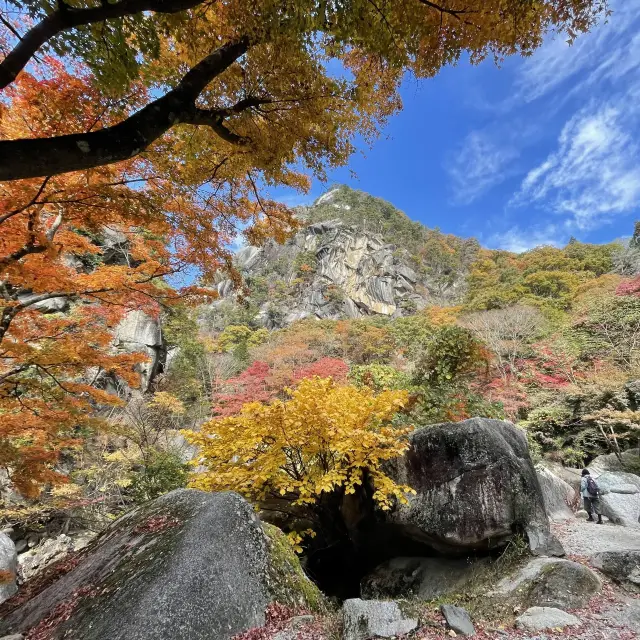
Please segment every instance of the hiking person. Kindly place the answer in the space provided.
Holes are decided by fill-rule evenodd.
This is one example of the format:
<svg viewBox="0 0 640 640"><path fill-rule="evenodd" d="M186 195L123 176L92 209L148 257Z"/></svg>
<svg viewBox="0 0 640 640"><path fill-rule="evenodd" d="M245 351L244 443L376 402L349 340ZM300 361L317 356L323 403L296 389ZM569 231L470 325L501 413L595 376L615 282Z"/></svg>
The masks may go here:
<svg viewBox="0 0 640 640"><path fill-rule="evenodd" d="M588 469L583 469L582 473L580 489L584 504L584 507L588 514L587 521L595 521L594 515L598 516L597 524L603 524L600 505L600 500L599 496L600 492L598 485L592 477Z"/></svg>

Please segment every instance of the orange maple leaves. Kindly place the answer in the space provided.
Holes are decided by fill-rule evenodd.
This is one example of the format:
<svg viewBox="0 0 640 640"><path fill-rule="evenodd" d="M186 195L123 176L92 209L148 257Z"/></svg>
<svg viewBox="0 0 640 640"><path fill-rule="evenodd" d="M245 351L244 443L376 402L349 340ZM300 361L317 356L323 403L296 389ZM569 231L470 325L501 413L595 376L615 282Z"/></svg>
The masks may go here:
<svg viewBox="0 0 640 640"><path fill-rule="evenodd" d="M134 388L139 382L133 366L145 359L143 355L118 353L112 348L114 329L128 311L141 310L152 316L178 302L198 302L213 295L211 289L191 284L189 276L183 289L170 288L166 279L195 268L207 281L220 269L231 269L230 241L241 224L255 242L285 230L289 214L282 206L274 213L277 223L264 222L262 208L270 205L248 200L248 186L231 197L216 200L195 185L181 183L148 160L137 160L48 178L17 181L0 185L0 468L4 468L16 487L26 495L36 495L43 484L64 480L53 468L61 452L100 425L98 408L120 400L100 388L118 377ZM73 73L55 59L47 58L41 77L23 73L9 91L10 109L0 110L0 138L21 135L47 136L59 129L72 132L107 126L143 95L143 89L134 88L128 102L115 102L93 90L91 76L76 68ZM78 99L89 91L91 99Z"/></svg>

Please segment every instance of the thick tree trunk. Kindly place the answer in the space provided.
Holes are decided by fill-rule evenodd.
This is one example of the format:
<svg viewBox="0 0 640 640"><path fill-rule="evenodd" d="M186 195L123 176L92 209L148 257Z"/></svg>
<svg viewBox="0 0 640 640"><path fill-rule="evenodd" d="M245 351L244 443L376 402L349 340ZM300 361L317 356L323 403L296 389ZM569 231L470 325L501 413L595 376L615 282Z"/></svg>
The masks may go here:
<svg viewBox="0 0 640 640"><path fill-rule="evenodd" d="M230 140L233 134L224 128L222 121L228 110L206 111L197 108L194 103L202 91L209 83L246 52L249 46L248 37L224 45L205 58L187 73L176 88L115 126L86 133L43 138L0 141L0 181L55 175L109 164L128 159L142 152L174 125L183 122L209 125Z"/></svg>

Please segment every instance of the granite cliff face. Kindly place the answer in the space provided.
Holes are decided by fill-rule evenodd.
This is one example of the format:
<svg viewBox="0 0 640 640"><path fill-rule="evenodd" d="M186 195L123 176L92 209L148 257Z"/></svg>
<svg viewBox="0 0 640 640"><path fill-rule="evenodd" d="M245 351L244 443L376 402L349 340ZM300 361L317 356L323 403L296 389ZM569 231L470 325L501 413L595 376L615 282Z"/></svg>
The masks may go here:
<svg viewBox="0 0 640 640"><path fill-rule="evenodd" d="M467 268L478 248L477 242L461 240L424 227L412 221L388 203L340 185L332 188L311 206L300 208L298 212L304 227L284 245L270 243L261 248L246 245L236 253L236 265L243 275L251 292L250 298L257 308L256 318L260 324L269 328L279 327L307 317L325 319L356 318L375 315L394 317L410 314L430 303L453 304L463 295ZM217 285L223 301L232 299L235 294L230 280L223 280Z"/></svg>

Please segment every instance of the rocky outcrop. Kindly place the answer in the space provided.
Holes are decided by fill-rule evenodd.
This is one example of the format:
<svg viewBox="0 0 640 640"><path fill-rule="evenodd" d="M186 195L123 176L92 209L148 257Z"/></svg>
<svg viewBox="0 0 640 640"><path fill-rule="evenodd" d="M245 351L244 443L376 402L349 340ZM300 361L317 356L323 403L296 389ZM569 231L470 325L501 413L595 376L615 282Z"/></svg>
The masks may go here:
<svg viewBox="0 0 640 640"><path fill-rule="evenodd" d="M1 611L0 633L23 633L29 630L36 638L38 632L47 629L47 638L77 640L226 640L241 632L264 624L266 607L272 602L312 609L321 606L322 599L314 585L303 575L296 557L283 534L274 528L264 529L250 505L235 493L209 494L192 490L177 490L122 517L106 530L72 563L66 563L70 570L54 582L43 581L44 588L25 604L14 608L10 599Z"/></svg>
<svg viewBox="0 0 640 640"><path fill-rule="evenodd" d="M543 464L545 468L549 470L552 474L566 483L578 494L580 493L581 473L582 469L567 467L559 463L555 463L546 459Z"/></svg>
<svg viewBox="0 0 640 640"><path fill-rule="evenodd" d="M4 533L0 533L0 604L15 594L17 590L17 554L15 546L10 537Z"/></svg>
<svg viewBox="0 0 640 640"><path fill-rule="evenodd" d="M392 601L385 601L350 599L343 604L343 640L368 640L372 638L393 638L406 635L418 627L418 620L404 616L398 604Z"/></svg>
<svg viewBox="0 0 640 640"><path fill-rule="evenodd" d="M395 479L400 483L410 485L417 493L408 497L408 504L397 506L387 517L387 523L405 533L409 538L420 541L445 554L489 550L506 544L516 531L524 532L535 524L538 536L550 535L540 487L523 432L510 423L491 419L475 418L463 422L434 425L416 430L410 437L410 448L404 457L395 462Z"/></svg>
<svg viewBox="0 0 640 640"><path fill-rule="evenodd" d="M621 551L609 551L596 554L591 560L592 565L597 568L615 581L624 585L637 593L640 593L640 550L623 550Z"/></svg>
<svg viewBox="0 0 640 640"><path fill-rule="evenodd" d="M283 245L270 242L261 247L245 246L236 253L234 263L245 278L249 292L249 301L259 308L254 320L269 328L281 327L304 318L336 319L357 318L374 315L393 316L408 315L428 304L451 305L460 301L465 293L469 268L477 256L480 245L476 240L456 238L428 228L411 220L388 202L342 185L333 187L309 206L296 209L302 229ZM218 308L224 313L237 294L232 280L224 278L217 284L221 299L210 308L214 317Z"/></svg>
<svg viewBox="0 0 640 640"><path fill-rule="evenodd" d="M624 526L635 527L640 526L640 477L630 473L620 472L604 472L596 479L602 494L600 500L602 514L614 523Z"/></svg>
<svg viewBox="0 0 640 640"><path fill-rule="evenodd" d="M239 250L235 257L235 264L248 279L270 274L277 264L284 262L291 265L301 260L311 262L304 286L290 286L287 299L278 310L277 319L274 314L275 303L272 298L262 303L258 318L264 326L271 328L309 317L325 319L356 318L371 315L395 316L423 307L427 301L417 290L418 276L395 246L384 242L381 236L345 226L338 219L309 225L283 246L271 242L262 248L248 246ZM234 294L232 282L224 279L217 287L223 299ZM292 282L297 274L293 273L286 280Z"/></svg>
<svg viewBox="0 0 640 640"><path fill-rule="evenodd" d="M640 451L637 449L631 449L621 453L622 462L614 453L597 456L588 466L592 474L596 476L605 472L610 471L620 472L625 471L626 467L629 463L637 462L639 459ZM639 385L640 381L629 384Z"/></svg>
<svg viewBox="0 0 640 640"><path fill-rule="evenodd" d="M558 521L573 519L574 514L569 505L577 504L578 495L575 489L543 465L536 465L536 472L541 489L546 513L551 520Z"/></svg>
<svg viewBox="0 0 640 640"><path fill-rule="evenodd" d="M593 596L601 590L602 585L597 575L586 566L572 561L555 558L536 558L512 575L501 580L489 595L498 599L511 598L527 606L548 607L563 609L572 609L584 607Z"/></svg>
<svg viewBox="0 0 640 640"><path fill-rule="evenodd" d="M158 319L152 317L142 311L133 310L127 313L117 327L114 336L114 346L117 350L129 353L141 353L148 357L148 361L135 365L140 377L140 391L144 392L148 390L151 381L163 366L166 355L161 327Z"/></svg>

